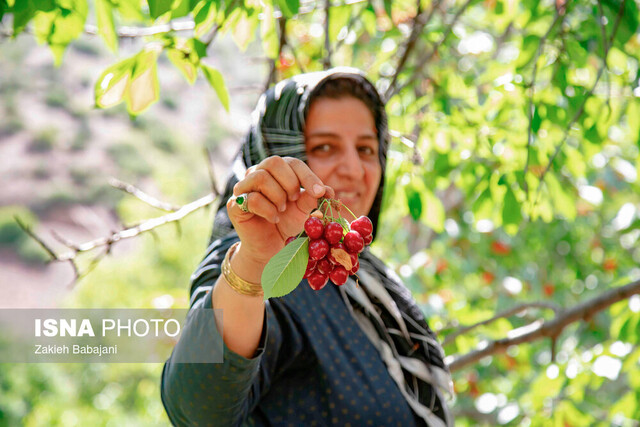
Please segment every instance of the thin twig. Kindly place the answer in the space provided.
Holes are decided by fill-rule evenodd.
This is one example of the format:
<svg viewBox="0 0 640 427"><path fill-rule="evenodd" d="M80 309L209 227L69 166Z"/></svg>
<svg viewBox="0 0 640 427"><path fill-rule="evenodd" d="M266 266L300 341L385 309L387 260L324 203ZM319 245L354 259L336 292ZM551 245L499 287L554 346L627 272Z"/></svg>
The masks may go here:
<svg viewBox="0 0 640 427"><path fill-rule="evenodd" d="M220 194L218 187L217 182L213 168L213 157L211 151L205 146L204 151L210 182L210 187L213 194L217 196Z"/></svg>
<svg viewBox="0 0 640 427"><path fill-rule="evenodd" d="M158 209L170 212L174 212L181 208L179 206L161 201L149 195L131 184L126 183L115 178L111 177L108 182L113 187L132 195L148 205Z"/></svg>
<svg viewBox="0 0 640 427"><path fill-rule="evenodd" d="M527 200L528 198L528 185L526 179L529 167L531 151L531 147L533 142L533 121L535 105L534 104L535 87L538 67L538 61L543 51L547 39L556 25L565 15L562 15L558 12L556 12L555 18L547 31L540 40L537 52L533 60L534 61L532 75L532 79L530 85L530 93L528 109L528 133L526 149L526 158L524 170L524 189Z"/></svg>
<svg viewBox="0 0 640 427"><path fill-rule="evenodd" d="M450 356L445 360L451 371L456 371L485 357L504 352L511 346L535 341L545 337L557 338L567 326L578 321L591 317L595 314L606 309L615 303L629 298L636 294L640 294L640 279L626 285L612 289L562 312L549 321L540 320L524 327L511 331L506 338L485 343L478 349L461 356Z"/></svg>
<svg viewBox="0 0 640 427"><path fill-rule="evenodd" d="M391 97L395 90L398 78L405 66L410 54L414 49L421 34L426 25L430 22L439 3L439 1L435 1L429 11L422 11L421 1L417 0L417 10L416 15L413 19L412 29L410 34L405 41L402 51L402 55L399 60L396 66L394 74L390 83L384 95L384 99L387 100Z"/></svg>
<svg viewBox="0 0 640 427"><path fill-rule="evenodd" d="M331 5L330 0L324 0L324 12L325 16L324 25L324 30L325 36L324 41L325 55L323 59L323 69L328 70L331 66L331 59L332 51L331 53L330 34L329 28L330 22L330 11Z"/></svg>
<svg viewBox="0 0 640 427"><path fill-rule="evenodd" d="M55 251L51 248L31 230L31 228L22 221L19 216L14 216L14 219L20 228L33 239L47 252L51 259L50 258L49 262L55 261L57 258Z"/></svg>
<svg viewBox="0 0 640 427"><path fill-rule="evenodd" d="M409 82L416 81L416 80L422 72L425 65L430 61L447 39L451 33L456 23L461 16L474 0L468 0L458 11L454 17L452 21L448 26L443 36L430 52L429 54L422 58L419 62L414 68L414 70L411 76L407 81ZM384 99L390 99L397 91L397 84L396 87L390 94L390 95Z"/></svg>
<svg viewBox="0 0 640 427"><path fill-rule="evenodd" d="M355 23L360 21L362 16L364 12L367 8L367 4L360 8L360 9L356 15L351 15L350 19L346 27L346 33L345 37L337 41L336 46L335 44L334 52L337 52L347 40L352 28Z"/></svg>
<svg viewBox="0 0 640 427"><path fill-rule="evenodd" d="M583 98L580 106L572 118L564 133L563 138L557 146L546 167L542 173L539 179L540 184L539 184L535 200L537 201L539 195L542 187L542 184L546 175L549 171L554 161L567 139L570 131L574 124L582 115L587 101L592 95L606 67L607 59L607 55L603 59L603 64L598 71L595 82ZM620 6L615 25L610 40L613 41L618 29L619 24L623 13L626 0L623 0Z"/></svg>
<svg viewBox="0 0 640 427"><path fill-rule="evenodd" d="M105 246L108 253L112 246L116 243L123 240L135 237L143 233L151 231L163 225L181 220L193 212L217 201L219 196L212 193L183 206L174 212L159 217L146 220L135 226L111 233L109 236L99 238L80 244L72 244L67 242L72 251L62 254L57 254L50 248L36 235L27 227L22 227L25 232L43 247L52 257L52 261L62 262L72 260L74 260L79 253L92 251L97 248Z"/></svg>
<svg viewBox="0 0 640 427"><path fill-rule="evenodd" d="M607 41L606 27L604 22L605 18L601 0L597 0L599 15L599 25L601 29L604 57L607 58L608 56L609 45ZM604 83L607 89L607 99L606 103L609 114L611 109L610 104L610 100L611 94L608 76L608 73L605 73L605 81ZM605 61L604 66L606 71L608 71L608 66Z"/></svg>
<svg viewBox="0 0 640 427"><path fill-rule="evenodd" d="M272 59L270 65L270 70L264 89L266 91L276 79L276 70L277 72L276 62L281 58L283 49L287 42L286 35L286 19L284 18L279 21L279 32L280 30L279 38L278 53L276 58Z"/></svg>
<svg viewBox="0 0 640 427"><path fill-rule="evenodd" d="M451 342L457 337L470 331L478 327L492 323L498 319L510 317L517 314L532 308L544 308L553 310L556 315L560 312L560 307L552 303L538 302L533 302L529 303L525 303L511 308L507 310L503 311L488 319L475 324L463 327L447 335L443 342L443 346Z"/></svg>

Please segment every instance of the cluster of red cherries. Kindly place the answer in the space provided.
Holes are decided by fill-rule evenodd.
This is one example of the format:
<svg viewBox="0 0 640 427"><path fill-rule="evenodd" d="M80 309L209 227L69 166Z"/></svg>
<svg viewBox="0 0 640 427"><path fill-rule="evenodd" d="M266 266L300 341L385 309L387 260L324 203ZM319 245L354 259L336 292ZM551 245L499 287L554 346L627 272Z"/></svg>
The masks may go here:
<svg viewBox="0 0 640 427"><path fill-rule="evenodd" d="M304 230L310 240L308 248L309 256L308 264L304 276L313 290L320 290L331 280L334 284L339 286L345 284L349 276L355 274L359 269L358 255L364 250L365 246L370 245L373 239L372 235L373 227L371 220L367 216L362 216L353 221L347 230L341 223L323 217L320 212L316 211L305 221ZM288 243L296 237L287 239Z"/></svg>

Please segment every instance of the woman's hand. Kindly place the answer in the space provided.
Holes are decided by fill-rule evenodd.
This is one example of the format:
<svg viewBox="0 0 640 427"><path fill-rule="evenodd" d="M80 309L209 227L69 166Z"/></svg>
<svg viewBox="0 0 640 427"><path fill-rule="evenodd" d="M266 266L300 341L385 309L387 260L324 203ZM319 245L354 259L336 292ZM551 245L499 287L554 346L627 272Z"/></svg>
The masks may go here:
<svg viewBox="0 0 640 427"><path fill-rule="evenodd" d="M230 219L241 240L241 244L233 258L243 259L247 265L264 266L284 245L285 240L300 233L309 214L317 205L317 200L321 197L333 198L335 194L332 188L325 186L304 162L296 158L272 156L247 170L244 178L235 185L232 197L227 201L227 208ZM234 199L243 193L247 194L249 212L244 212Z"/></svg>

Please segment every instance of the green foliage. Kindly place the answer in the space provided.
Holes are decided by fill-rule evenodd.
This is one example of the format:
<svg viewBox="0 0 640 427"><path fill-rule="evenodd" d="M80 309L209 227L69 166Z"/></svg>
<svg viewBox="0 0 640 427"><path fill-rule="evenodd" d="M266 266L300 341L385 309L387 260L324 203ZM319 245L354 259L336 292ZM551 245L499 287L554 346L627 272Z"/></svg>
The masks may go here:
<svg viewBox="0 0 640 427"><path fill-rule="evenodd" d="M329 42L333 65L351 65L365 70L383 93L396 80L388 95L389 126L400 135L412 135L412 144L394 136L389 153L381 229L373 249L398 270L442 338L464 325L485 320L500 311L526 301L546 301L567 308L640 276L639 234L640 108L638 81L640 65L638 1L563 2L523 0L453 1L435 11L416 39L403 67L397 68L418 10L414 1L393 1L331 4L329 20ZM457 425L630 425L640 417L638 359L638 299L617 304L588 321L577 323L558 337L554 361L548 340L524 344L455 373ZM302 9L298 0L270 0L263 2L97 0L95 9L98 32L112 52L119 48L115 24L162 25L180 16L194 20L194 34L173 31L153 33L139 53L113 62L95 83L95 103L104 109L125 101L129 114L138 115L159 99L156 64L163 51L189 84L194 84L200 69L227 111L232 103L221 72L203 62L211 42L228 33L243 52L259 36L258 48L273 61L274 80L323 68L325 59L324 12L319 2L313 10ZM183 245L150 245L131 261L106 262L81 287L76 304L122 304L137 307L159 293L152 285L162 283L177 302L204 243L208 222L201 219L200 228L182 224ZM39 40L49 44L59 62L66 45L78 35L88 13L84 0L0 0L2 13L11 15L16 36L29 24ZM139 175L151 175L163 192L179 200L192 190L190 167L147 157L159 151L178 153L185 147L150 133L154 147L145 150L118 144L109 154L121 168ZM449 355L469 352L488 339L498 339L538 318L550 318L552 313L534 308L451 339L444 348ZM28 420L35 424L63 418L56 408L72 401L47 402L36 397L14 399L27 389L16 387L0 408L21 418L35 408ZM113 416L151 424L162 417L157 412L132 409L117 398ZM134 201L123 201L117 210L130 222L154 215ZM92 421L97 407L79 402L71 412ZM106 385L98 378L101 388L84 381L78 389L94 397ZM419 8L427 16L435 2L422 1ZM46 138L40 152L52 148L55 138ZM599 366L614 366L622 366L616 375ZM59 375L69 381L71 369ZM116 384L126 377L111 377ZM158 164L158 173L148 163Z"/></svg>
<svg viewBox="0 0 640 427"><path fill-rule="evenodd" d="M306 269L309 257L308 249L309 243L309 237L300 237L287 245L274 256L268 263L263 272L261 281L264 293L265 300L272 297L281 297L293 291L298 285L302 279Z"/></svg>

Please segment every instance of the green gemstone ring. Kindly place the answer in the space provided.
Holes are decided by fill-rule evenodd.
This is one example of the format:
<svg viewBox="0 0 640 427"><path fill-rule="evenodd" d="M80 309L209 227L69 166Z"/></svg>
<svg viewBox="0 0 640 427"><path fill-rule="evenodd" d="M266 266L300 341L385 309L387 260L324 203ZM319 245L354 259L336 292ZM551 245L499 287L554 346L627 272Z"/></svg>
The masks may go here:
<svg viewBox="0 0 640 427"><path fill-rule="evenodd" d="M248 195L247 193L243 193L243 194L236 196L235 201L242 210L243 212L247 213L249 212L248 201Z"/></svg>

